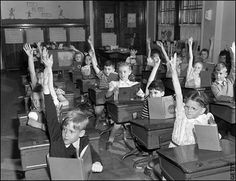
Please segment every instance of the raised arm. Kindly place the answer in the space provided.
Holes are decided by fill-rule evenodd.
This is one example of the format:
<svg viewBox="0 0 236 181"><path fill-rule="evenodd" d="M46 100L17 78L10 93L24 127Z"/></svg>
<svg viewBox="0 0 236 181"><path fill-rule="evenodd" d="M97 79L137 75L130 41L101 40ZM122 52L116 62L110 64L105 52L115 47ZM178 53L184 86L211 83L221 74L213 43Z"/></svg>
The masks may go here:
<svg viewBox="0 0 236 181"><path fill-rule="evenodd" d="M233 42L231 48L230 46L231 61L231 68L230 73L228 77L234 84L235 80L235 42Z"/></svg>
<svg viewBox="0 0 236 181"><path fill-rule="evenodd" d="M151 40L150 38L147 38L146 43L147 41L147 45L148 53L147 58L150 58L151 56L151 48L150 44Z"/></svg>
<svg viewBox="0 0 236 181"><path fill-rule="evenodd" d="M162 52L164 55L167 62L169 62L169 58L165 50L163 43L160 41L156 41L156 44L161 48Z"/></svg>
<svg viewBox="0 0 236 181"><path fill-rule="evenodd" d="M33 52L32 48L31 48L30 44L28 44L26 43L23 48L25 52L28 56L28 67L30 75L32 86L33 89L36 86L37 80L35 69L34 65Z"/></svg>
<svg viewBox="0 0 236 181"><path fill-rule="evenodd" d="M210 60L212 60L213 47L214 37L211 37L209 41L210 41L209 53L208 58Z"/></svg>
<svg viewBox="0 0 236 181"><path fill-rule="evenodd" d="M176 107L177 111L180 111L183 105L183 97L181 87L179 81L177 72L176 67L176 62L177 56L175 52L174 57L172 57L170 62L169 62L171 66L169 67L171 67L172 75L172 80L176 96Z"/></svg>
<svg viewBox="0 0 236 181"><path fill-rule="evenodd" d="M91 41L91 36L89 36L88 41L89 45L90 43L91 51L89 51L89 55L92 57L92 65L96 74L98 74L100 71L100 69L98 68L96 56L94 47L93 46L92 39Z"/></svg>
<svg viewBox="0 0 236 181"><path fill-rule="evenodd" d="M146 97L149 93L148 87L149 87L152 82L155 78L157 71L159 67L160 63L161 59L160 61L159 55L158 57L155 57L154 59L155 63L154 61L154 66L148 80L145 91L145 95Z"/></svg>
<svg viewBox="0 0 236 181"><path fill-rule="evenodd" d="M50 58L47 50L44 46L42 53L42 60L45 65L45 68L48 74L48 80L49 78L48 85L49 89L55 105L58 106L59 106L59 102L57 98L57 97L53 84L53 76L52 69L53 61L53 57L51 54Z"/></svg>
<svg viewBox="0 0 236 181"><path fill-rule="evenodd" d="M188 80L188 78L190 75L191 70L193 66L193 55L192 48L193 42L193 38L192 37L188 39L189 51L189 61L188 65L187 74L186 80Z"/></svg>

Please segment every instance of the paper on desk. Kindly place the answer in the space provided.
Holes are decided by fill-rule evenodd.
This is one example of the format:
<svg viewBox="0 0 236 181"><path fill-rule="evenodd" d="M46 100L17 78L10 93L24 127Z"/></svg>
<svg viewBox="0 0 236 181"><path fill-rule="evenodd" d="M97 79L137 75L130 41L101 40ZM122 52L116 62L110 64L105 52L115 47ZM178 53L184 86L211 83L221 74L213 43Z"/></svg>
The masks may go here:
<svg viewBox="0 0 236 181"><path fill-rule="evenodd" d="M112 46L110 45L115 46L117 43L117 37L115 33L102 33L101 37L102 35L102 46L105 46L109 45Z"/></svg>
<svg viewBox="0 0 236 181"><path fill-rule="evenodd" d="M23 43L23 30L21 29L5 29L5 40L6 44L21 43Z"/></svg>

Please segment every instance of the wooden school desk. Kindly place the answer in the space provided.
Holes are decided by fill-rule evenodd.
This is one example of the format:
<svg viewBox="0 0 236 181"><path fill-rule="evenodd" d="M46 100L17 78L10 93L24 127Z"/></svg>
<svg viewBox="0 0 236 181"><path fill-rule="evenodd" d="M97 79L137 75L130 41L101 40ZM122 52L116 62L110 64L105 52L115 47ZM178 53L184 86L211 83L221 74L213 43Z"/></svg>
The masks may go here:
<svg viewBox="0 0 236 181"><path fill-rule="evenodd" d="M46 156L49 152L49 141L48 137L44 131L25 125L23 126L19 126L19 130L18 147L20 151L21 156L21 160L23 171L25 171L25 176L26 180L49 180L48 168L47 167ZM100 136L98 132L94 129L87 129L86 131L89 137L89 141L95 150L99 153L99 142Z"/></svg>
<svg viewBox="0 0 236 181"><path fill-rule="evenodd" d="M223 120L231 125L231 133L234 137L235 135L235 102L231 103L225 102L213 102L211 103L210 104L210 111L214 116L219 118Z"/></svg>
<svg viewBox="0 0 236 181"><path fill-rule="evenodd" d="M88 89L89 97L91 101L94 105L104 105L107 99L105 98L106 92L107 94L108 89L101 89L94 87Z"/></svg>
<svg viewBox="0 0 236 181"><path fill-rule="evenodd" d="M163 149L158 150L160 166L163 176L168 180L231 180L235 180L235 142L227 140L221 140L222 151L216 151L200 150L196 144ZM153 173L157 173L155 169Z"/></svg>
<svg viewBox="0 0 236 181"><path fill-rule="evenodd" d="M77 81L77 88L79 88L82 93L87 93L89 88L94 87L97 81L97 79L79 79L75 80Z"/></svg>
<svg viewBox="0 0 236 181"><path fill-rule="evenodd" d="M21 156L21 162L23 171L25 171L25 179L28 180L35 180L39 179L48 180L49 178L48 172L47 169L46 156L49 152L49 141L47 136L44 131L25 125L23 126L19 126L18 148L19 148Z"/></svg>
<svg viewBox="0 0 236 181"><path fill-rule="evenodd" d="M129 156L133 154L137 153L138 150L140 150L148 152L150 154L145 158L143 158L134 162L133 166L135 169L137 165L144 162L152 160L154 158L153 155L154 151L160 148L167 147L168 147L169 143L170 143L173 129L175 118L171 118L169 119L135 119L130 121L131 125L131 134L137 144L136 145L137 147L130 152L124 155L123 158L124 159ZM142 150L142 148L143 147L146 149Z"/></svg>
<svg viewBox="0 0 236 181"><path fill-rule="evenodd" d="M112 117L111 118L115 123L120 124L128 122L133 119L138 117L139 114L141 114L143 106L143 101L141 100L133 100L129 101L106 101L108 114Z"/></svg>

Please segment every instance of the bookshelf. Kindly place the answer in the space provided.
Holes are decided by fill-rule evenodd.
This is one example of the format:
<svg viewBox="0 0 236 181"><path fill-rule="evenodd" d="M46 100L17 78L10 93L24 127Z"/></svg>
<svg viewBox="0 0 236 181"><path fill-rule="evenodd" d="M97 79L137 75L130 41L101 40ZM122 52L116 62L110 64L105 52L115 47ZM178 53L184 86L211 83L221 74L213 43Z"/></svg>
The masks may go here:
<svg viewBox="0 0 236 181"><path fill-rule="evenodd" d="M178 40L185 40L192 36L194 40L200 43L201 25L202 17L203 1L186 0L178 1L162 1L157 1L157 40L171 41Z"/></svg>
<svg viewBox="0 0 236 181"><path fill-rule="evenodd" d="M201 24L202 16L202 10L203 2L201 1L187 0L189 1L180 1L179 12L179 23L182 24L193 24L198 25L196 24Z"/></svg>

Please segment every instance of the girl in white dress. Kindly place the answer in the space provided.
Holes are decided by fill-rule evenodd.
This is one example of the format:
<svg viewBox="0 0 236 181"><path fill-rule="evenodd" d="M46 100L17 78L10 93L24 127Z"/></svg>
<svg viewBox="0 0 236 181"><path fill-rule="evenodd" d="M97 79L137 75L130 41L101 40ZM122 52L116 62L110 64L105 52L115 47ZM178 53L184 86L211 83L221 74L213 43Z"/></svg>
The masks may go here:
<svg viewBox="0 0 236 181"><path fill-rule="evenodd" d="M208 112L208 100L206 94L202 92L195 90L188 96L186 98L185 102L183 102L183 97L182 93L181 88L177 74L176 67L176 54L175 52L174 57L174 59L172 56L171 61L169 61L172 73L172 80L176 96L176 118L172 135L172 141L169 146L169 147L173 147L181 145L185 145L194 144L196 143L195 139L194 130L194 125L197 124L204 125L211 124L215 124L214 118L212 114Z"/></svg>

